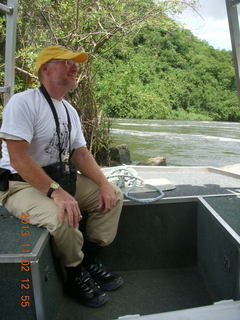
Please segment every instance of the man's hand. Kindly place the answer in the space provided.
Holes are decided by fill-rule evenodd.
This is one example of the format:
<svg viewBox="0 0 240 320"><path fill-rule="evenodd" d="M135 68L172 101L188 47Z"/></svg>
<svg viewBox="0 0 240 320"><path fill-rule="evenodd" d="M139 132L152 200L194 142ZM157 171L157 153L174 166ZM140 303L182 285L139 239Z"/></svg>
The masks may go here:
<svg viewBox="0 0 240 320"><path fill-rule="evenodd" d="M100 168L91 154L86 147L80 147L74 151L73 155L72 160L76 168L84 175L96 183L99 187L99 204L98 208L102 213L106 213L112 209L116 204L116 198L115 193L113 188L104 175L100 169Z"/></svg>
<svg viewBox="0 0 240 320"><path fill-rule="evenodd" d="M99 204L98 211L99 209L102 213L106 213L109 211L113 209L113 208L116 204L116 196L111 184L106 181L105 183L100 186L99 193Z"/></svg>
<svg viewBox="0 0 240 320"><path fill-rule="evenodd" d="M77 202L74 197L73 197L63 189L60 187L52 193L51 198L52 198L59 209L59 221L62 223L64 220L66 214L68 218L69 227L70 226L76 228L81 218L81 213Z"/></svg>

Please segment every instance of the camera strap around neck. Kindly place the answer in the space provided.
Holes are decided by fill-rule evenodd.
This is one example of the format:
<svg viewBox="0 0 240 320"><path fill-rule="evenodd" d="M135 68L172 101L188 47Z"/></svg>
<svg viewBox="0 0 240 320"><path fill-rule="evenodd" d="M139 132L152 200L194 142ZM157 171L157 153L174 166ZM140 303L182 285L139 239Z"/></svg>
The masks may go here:
<svg viewBox="0 0 240 320"><path fill-rule="evenodd" d="M56 109L50 96L43 84L39 87L40 90L46 99L50 107L53 114L54 119L56 124L56 130L58 138L59 157L59 161L61 165L62 163L62 154L64 150L62 148L60 136L60 126ZM69 114L68 110L65 104L63 103L67 116L68 124L69 145L69 156L68 161L70 164L71 150L70 144L71 132L71 128L72 128Z"/></svg>

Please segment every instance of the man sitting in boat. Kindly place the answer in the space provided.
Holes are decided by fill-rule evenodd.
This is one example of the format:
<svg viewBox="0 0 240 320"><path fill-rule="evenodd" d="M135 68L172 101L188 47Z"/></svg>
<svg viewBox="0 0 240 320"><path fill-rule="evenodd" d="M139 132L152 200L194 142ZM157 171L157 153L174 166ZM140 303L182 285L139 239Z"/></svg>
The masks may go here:
<svg viewBox="0 0 240 320"><path fill-rule="evenodd" d="M105 291L115 290L123 283L123 279L118 275L108 272L98 260L98 255L101 248L108 245L114 240L122 207L122 194L120 190L108 182L87 148L77 111L63 98L68 91L76 88L79 63L87 62L88 54L84 52L74 52L58 46L51 46L44 49L39 53L36 63L36 67L41 85L39 89L32 89L13 95L4 109L0 137L4 140L2 145L1 174L0 199L10 213L19 218L22 212L27 212L30 216L30 223L37 226L47 228L53 239L54 251L64 265L67 274L66 291L81 302L89 306L96 307L100 306L108 300L108 295ZM84 210L88 215L84 236L79 229L79 224Z"/></svg>

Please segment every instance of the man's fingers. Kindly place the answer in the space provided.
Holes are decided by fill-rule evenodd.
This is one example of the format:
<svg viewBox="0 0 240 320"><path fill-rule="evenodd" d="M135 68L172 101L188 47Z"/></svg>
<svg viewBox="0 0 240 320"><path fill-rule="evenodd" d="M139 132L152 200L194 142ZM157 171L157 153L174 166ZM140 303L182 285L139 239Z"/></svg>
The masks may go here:
<svg viewBox="0 0 240 320"><path fill-rule="evenodd" d="M71 209L68 209L67 212L69 226L73 227L74 225L74 215Z"/></svg>
<svg viewBox="0 0 240 320"><path fill-rule="evenodd" d="M111 210L113 209L116 204L117 199L113 188L108 182L107 184L103 184L100 188L99 199L99 209L102 213L106 213Z"/></svg>
<svg viewBox="0 0 240 320"><path fill-rule="evenodd" d="M99 209L102 213L106 213L111 210L112 210L116 203L116 198L114 197L108 197L104 196L106 197L100 195L99 200Z"/></svg>
<svg viewBox="0 0 240 320"><path fill-rule="evenodd" d="M99 197L99 201L98 210L102 211L104 208L104 201L101 195Z"/></svg>
<svg viewBox="0 0 240 320"><path fill-rule="evenodd" d="M65 211L64 207L59 207L59 219L60 223L63 223L65 215Z"/></svg>
<svg viewBox="0 0 240 320"><path fill-rule="evenodd" d="M81 213L79 208L78 203L74 198L62 189L58 190L55 190L53 194L54 198L53 199L59 209L59 219L60 223L63 223L65 216L66 214L67 216L69 226L73 227L77 227L81 216Z"/></svg>
<svg viewBox="0 0 240 320"><path fill-rule="evenodd" d="M78 206L74 205L73 206L69 206L65 211L68 217L68 220L69 226L76 228L78 224L80 219L81 214Z"/></svg>
<svg viewBox="0 0 240 320"><path fill-rule="evenodd" d="M71 225L75 228L77 227L80 220L80 215L81 217L80 210L75 210L73 213L73 225Z"/></svg>

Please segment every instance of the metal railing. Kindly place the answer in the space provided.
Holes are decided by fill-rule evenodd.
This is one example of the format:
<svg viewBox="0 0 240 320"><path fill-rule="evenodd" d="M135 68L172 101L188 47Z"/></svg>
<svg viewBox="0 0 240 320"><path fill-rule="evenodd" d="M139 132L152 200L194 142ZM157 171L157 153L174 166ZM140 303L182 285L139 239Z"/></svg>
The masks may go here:
<svg viewBox="0 0 240 320"><path fill-rule="evenodd" d="M15 61L16 39L16 28L17 20L18 0L8 0L6 5L0 3L0 10L6 14L6 29L5 52L5 65L4 82L4 86L0 88L0 93L4 93L4 106L6 104L14 92L15 67Z"/></svg>
<svg viewBox="0 0 240 320"><path fill-rule="evenodd" d="M239 106L240 104L240 31L239 26L238 9L237 7L239 3L240 5L240 0L226 0L226 5L228 17L229 27L231 39L232 47L232 52L234 63L236 79L236 83L238 96Z"/></svg>

